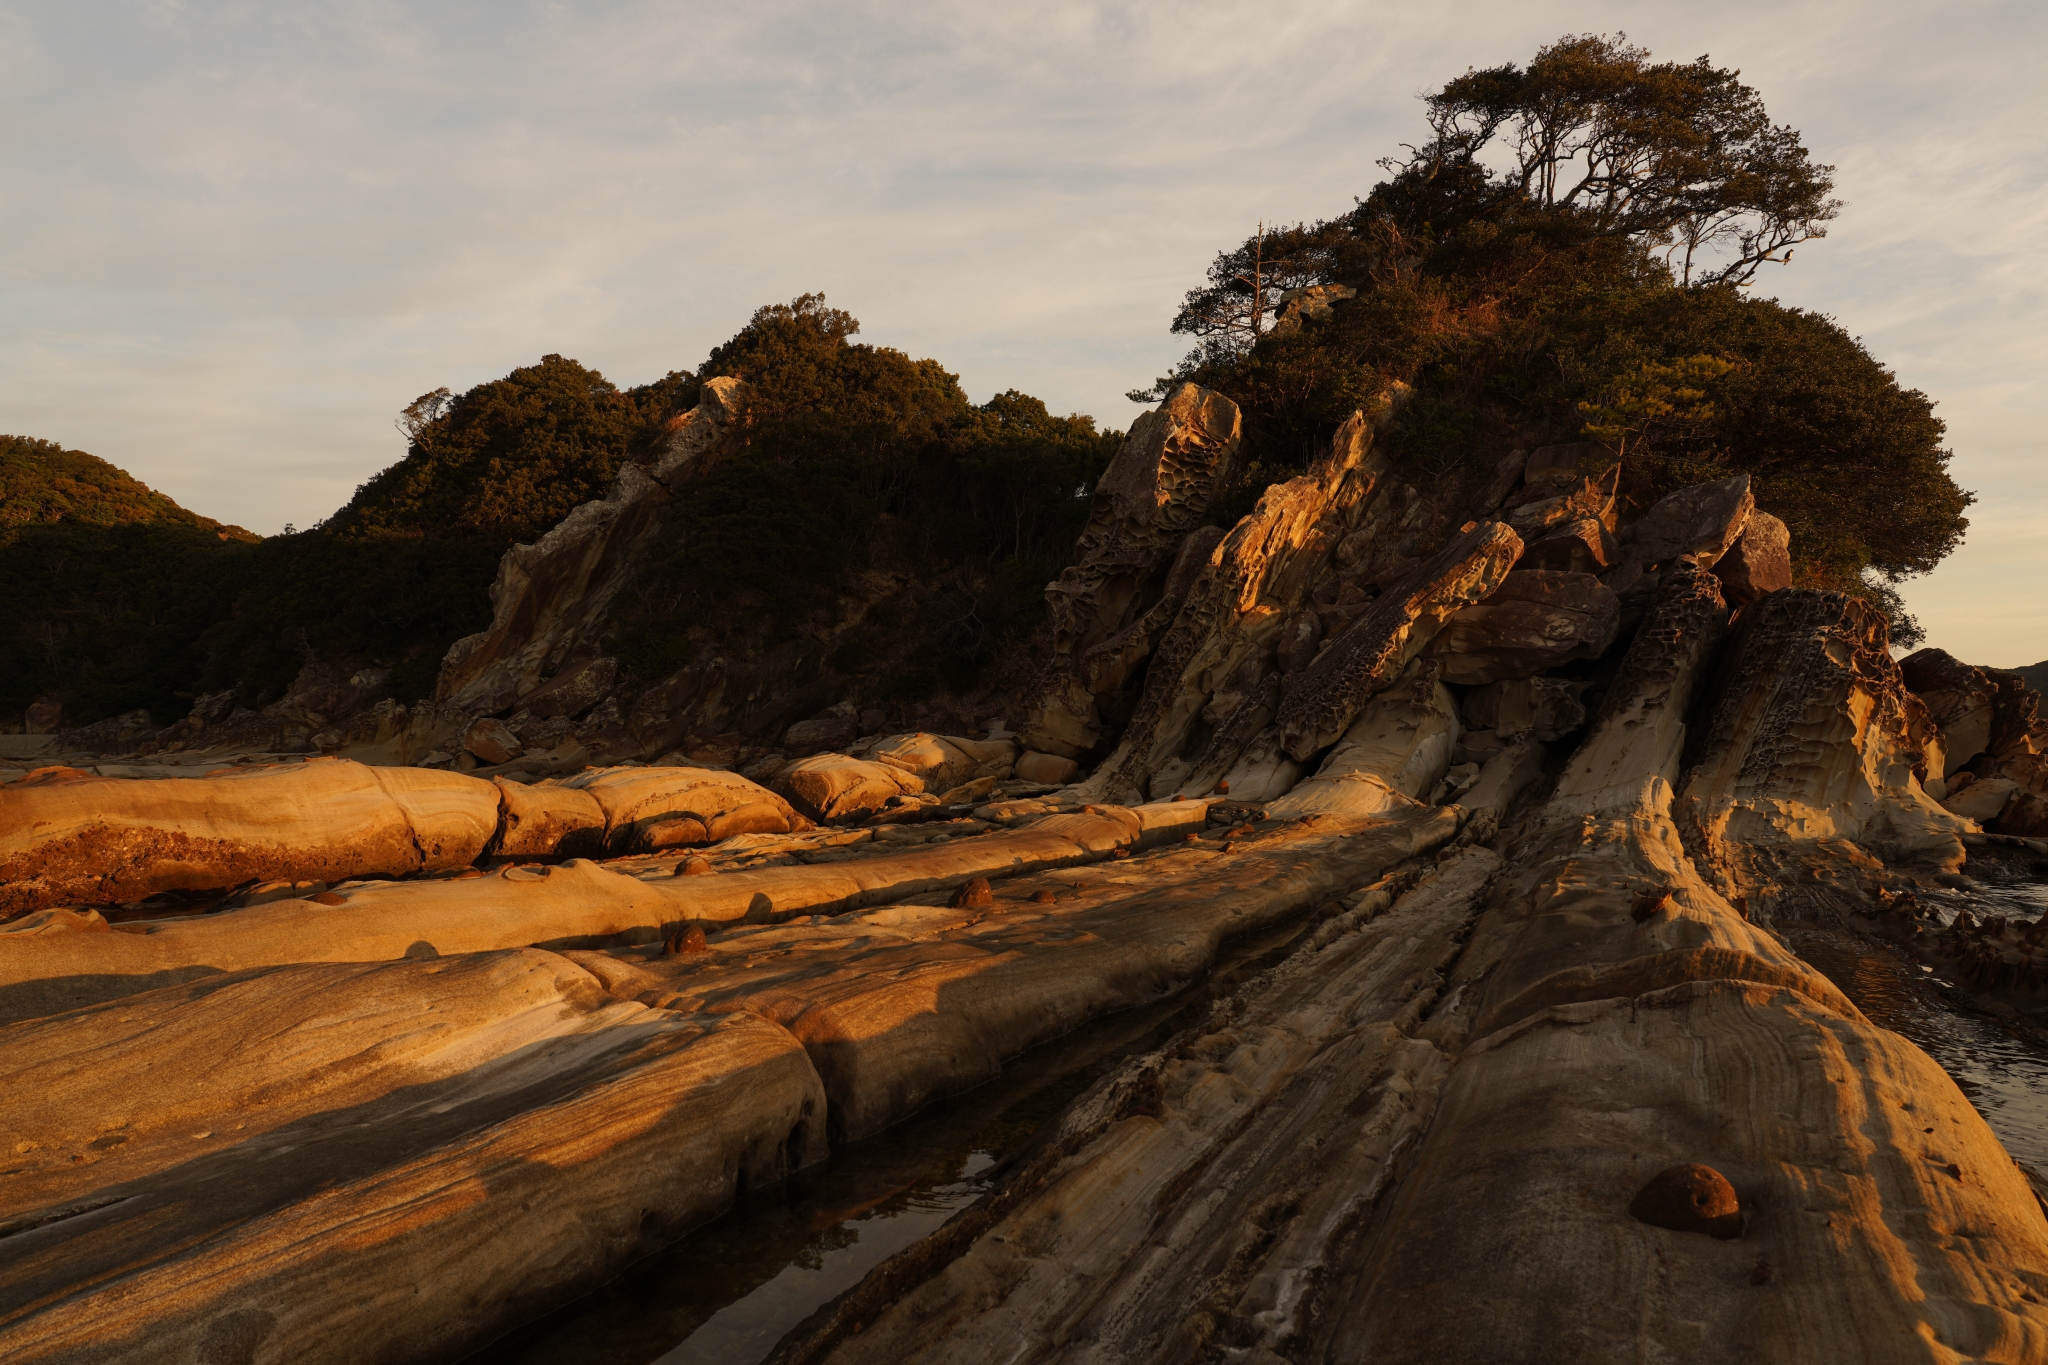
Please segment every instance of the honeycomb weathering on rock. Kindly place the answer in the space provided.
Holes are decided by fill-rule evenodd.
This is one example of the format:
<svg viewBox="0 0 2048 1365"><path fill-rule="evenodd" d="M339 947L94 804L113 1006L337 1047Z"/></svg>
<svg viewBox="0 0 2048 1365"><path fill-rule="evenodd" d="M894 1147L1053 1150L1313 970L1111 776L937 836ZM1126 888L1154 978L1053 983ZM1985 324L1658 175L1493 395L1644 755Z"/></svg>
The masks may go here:
<svg viewBox="0 0 2048 1365"><path fill-rule="evenodd" d="M1743 611L1719 677L1711 716L1696 744L1683 796L1689 819L1712 839L1742 845L1784 840L1851 838L1897 855L1919 855L1959 864L1963 824L1938 806L1921 788L1927 741L1935 732L1920 701L1905 688L1899 667L1890 657L1884 619L1862 600L1808 589L1773 593Z"/></svg>
<svg viewBox="0 0 2048 1365"><path fill-rule="evenodd" d="M1390 684L1457 610L1484 600L1502 585L1522 549L1521 539L1504 523L1486 522L1460 533L1397 584L1387 589L1346 632L1330 642L1282 704L1277 720L1285 752L1302 761L1336 741L1374 692Z"/></svg>

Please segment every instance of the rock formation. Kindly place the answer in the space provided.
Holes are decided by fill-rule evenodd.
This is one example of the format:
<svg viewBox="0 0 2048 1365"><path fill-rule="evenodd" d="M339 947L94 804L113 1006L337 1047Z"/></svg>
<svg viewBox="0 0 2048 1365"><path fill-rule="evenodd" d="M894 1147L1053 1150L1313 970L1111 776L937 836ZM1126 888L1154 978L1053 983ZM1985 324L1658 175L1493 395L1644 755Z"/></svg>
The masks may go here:
<svg viewBox="0 0 2048 1365"><path fill-rule="evenodd" d="M2048 728L2022 679L1925 651L1893 664L1882 618L1858 599L1792 588L1785 532L1737 478L1679 491L1632 518L1599 446L1555 446L1507 459L1462 506L1404 480L1363 411L1231 529L1202 524L1240 459L1236 409L1189 385L1138 424L1103 480L1074 566L1052 586L1048 663L1018 730L926 714L901 731L819 684L825 640L793 641L769 664L710 654L629 697L591 630L668 485L716 460L748 419L744 387L713 380L656 459L502 567L493 626L451 652L438 703L339 713L377 685L309 673L266 726L403 768L324 757L144 780L49 767L0 788L0 1101L14 1166L0 1194L0 1350L12 1361L451 1359L559 1303L790 1172L994 1076L1026 1049L1207 978L1229 941L1273 934L1270 958L1189 1029L1101 1078L1003 1166L981 1198L786 1337L777 1361L1217 1360L1885 1362L2048 1359L2048 1217L1981 1117L1926 1055L1873 1023L1777 929L1825 884L1983 990L2048 990L2048 937L2035 925L1910 908L1995 851L2048 854ZM1295 326L1329 309L1327 293L1289 300ZM601 736L658 761L596 762Z"/></svg>

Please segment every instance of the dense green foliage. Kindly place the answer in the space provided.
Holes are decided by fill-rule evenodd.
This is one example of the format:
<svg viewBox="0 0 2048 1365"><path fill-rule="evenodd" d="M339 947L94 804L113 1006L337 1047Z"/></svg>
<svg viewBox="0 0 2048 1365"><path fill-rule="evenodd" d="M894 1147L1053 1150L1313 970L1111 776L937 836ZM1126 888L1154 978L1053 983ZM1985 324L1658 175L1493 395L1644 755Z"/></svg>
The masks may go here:
<svg viewBox="0 0 2048 1365"><path fill-rule="evenodd" d="M327 526L353 534L423 535L476 534L498 539L529 540L543 534L578 504L603 495L621 465L643 451L668 418L696 403L696 381L691 375L674 373L654 384L622 392L600 374L558 354L452 398L442 389L414 401L399 424L410 440L407 456L368 480Z"/></svg>
<svg viewBox="0 0 2048 1365"><path fill-rule="evenodd" d="M488 585L506 548L544 533L577 504L602 495L624 462L650 460L674 417L696 404L701 378L686 371L625 391L575 361L554 355L461 394L423 394L399 419L409 450L318 527L261 540L194 515L94 457L19 437L0 444L0 577L14 590L0 608L0 716L40 699L62 700L71 724L143 707L166 725L198 694L231 687L250 706L272 701L307 662L389 665L402 700L428 694L447 645L489 622ZM743 645L804 628L831 628L851 576L879 573L883 599L835 647L841 667L883 669L901 691L942 679L965 683L1035 622L1042 583L1058 571L1087 511L1085 496L1116 446L1086 418L1051 416L1038 400L1010 391L977 408L937 363L849 341L855 320L811 296L763 310L701 368L747 379L753 411L740 448L698 474L675 501L645 567L620 600L611 644L642 681L665 673L690 656L692 627Z"/></svg>
<svg viewBox="0 0 2048 1365"><path fill-rule="evenodd" d="M20 528L64 522L97 527L150 524L223 532L236 539L254 540L250 533L190 512L113 465L83 451L68 450L57 443L28 437L0 435L0 544L12 540Z"/></svg>
<svg viewBox="0 0 2048 1365"><path fill-rule="evenodd" d="M857 587L863 599L886 598L839 646L834 660L842 669L890 668L896 690L913 690L936 678L961 687L1036 622L1043 583L1057 574L1088 513L1086 496L1117 444L1085 417L1055 417L1036 399L1010 390L977 408L937 362L851 341L859 323L814 295L759 310L747 328L711 354L700 376L732 375L748 383L750 421L738 448L692 480L667 520L646 570L618 606L620 656L643 677L687 659L686 627L711 627L720 634L768 636L830 624L849 610L843 599L864 573L891 576Z"/></svg>
<svg viewBox="0 0 2048 1365"><path fill-rule="evenodd" d="M1601 39L1565 39L1528 66L1462 76L1429 101L1434 136L1348 212L1323 222L1263 233L1218 257L1204 286L1191 291L1173 327L1199 342L1174 374L1222 391L1244 406L1256 467L1222 515L1238 510L1264 481L1298 468L1344 417L1398 380L1414 391L1388 436L1414 482L1450 506L1488 480L1509 451L1602 436L1624 465L1624 493L1637 507L1680 485L1748 471L1762 506L1787 520L1802 581L1869 595L1892 610L1901 640L1915 634L1891 584L1930 569L1960 542L1971 497L1950 479L1942 426L1925 394L1900 388L1892 374L1829 318L1738 290L1761 264L1783 261L1833 214L1826 167L1811 166L1791 129L1771 128L1753 91L1704 63L1655 66L1644 53ZM1357 291L1316 316L1276 307L1286 290L1317 284ZM1509 169L1493 170L1480 153L1506 137ZM1734 130L1700 144L1687 129Z"/></svg>

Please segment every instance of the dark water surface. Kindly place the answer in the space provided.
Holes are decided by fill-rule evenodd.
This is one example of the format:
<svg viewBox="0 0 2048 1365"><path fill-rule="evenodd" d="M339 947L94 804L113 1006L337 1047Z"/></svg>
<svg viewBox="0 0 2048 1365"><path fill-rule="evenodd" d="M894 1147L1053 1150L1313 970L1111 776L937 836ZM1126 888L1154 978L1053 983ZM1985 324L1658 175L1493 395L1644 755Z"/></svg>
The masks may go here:
<svg viewBox="0 0 2048 1365"><path fill-rule="evenodd" d="M1018 1149L1087 1087L1129 1057L1150 1051L1205 1015L1212 1002L1283 957L1313 922L1307 919L1227 946L1206 982L1169 999L1104 1018L1012 1060L998 1079L944 1101L877 1136L836 1150L826 1161L769 1190L744 1195L730 1212L629 1268L615 1281L468 1358L474 1365L756 1365L792 1327L854 1284L882 1260L935 1230L984 1191L981 1175Z"/></svg>
<svg viewBox="0 0 2048 1365"><path fill-rule="evenodd" d="M2012 1155L2035 1172L2048 1176L2048 1055L1984 1015L1969 1010L1951 984L1897 947L1866 941L1845 927L1804 921L1777 927L1793 948L1828 977L1874 1022L1903 1035L1931 1055L1954 1079ZM1964 906L1980 917L1987 914L2033 920L2048 912L2048 883L1998 884L1932 895L1944 921Z"/></svg>

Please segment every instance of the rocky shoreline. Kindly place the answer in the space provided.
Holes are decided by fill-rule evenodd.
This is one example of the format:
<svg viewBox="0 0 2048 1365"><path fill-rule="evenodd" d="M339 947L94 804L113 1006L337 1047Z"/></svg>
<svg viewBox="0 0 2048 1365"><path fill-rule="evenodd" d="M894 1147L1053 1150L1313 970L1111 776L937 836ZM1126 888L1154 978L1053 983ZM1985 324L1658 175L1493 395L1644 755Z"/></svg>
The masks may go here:
<svg viewBox="0 0 2048 1365"><path fill-rule="evenodd" d="M1739 477L1694 486L1628 515L1594 446L1518 456L1468 507L1431 508L1375 446L1395 390L1227 531L1203 522L1239 452L1235 406L1187 384L1139 423L1104 479L1075 566L1050 587L1054 643L1004 723L943 735L832 706L696 761L668 747L735 705L706 691L656 725L623 723L684 684L621 701L579 649L618 582L645 471L506 560L492 630L451 650L436 702L340 727L328 753L145 779L133 759L226 754L245 734L204 720L123 764L42 766L0 786L0 1001L13 1158L0 1191L0 1341L10 1359L431 1360L459 1355L586 1291L759 1189L994 1077L1026 1050L1202 983L1235 941L1298 927L1293 949L1161 1049L1128 1060L1075 1099L985 1195L788 1336L775 1360L2048 1360L2048 1220L2025 1175L1939 1065L1867 1014L1793 946L1818 897L2023 1018L2038 982L2033 926L1926 909L1970 871L2038 878L2048 727L2024 682L1926 651L1895 664L1881 617L1856 598L1792 588L1783 531ZM713 447L745 395L728 385L679 428L676 470ZM535 716L560 705L585 718L529 759Z"/></svg>

